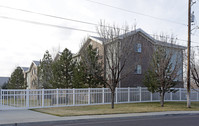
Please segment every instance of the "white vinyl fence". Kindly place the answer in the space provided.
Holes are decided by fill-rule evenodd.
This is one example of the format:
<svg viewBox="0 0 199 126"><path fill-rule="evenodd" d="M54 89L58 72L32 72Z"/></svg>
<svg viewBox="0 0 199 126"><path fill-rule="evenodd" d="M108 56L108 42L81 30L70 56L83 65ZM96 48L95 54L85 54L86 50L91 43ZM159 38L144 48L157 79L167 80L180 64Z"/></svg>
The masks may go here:
<svg viewBox="0 0 199 126"><path fill-rule="evenodd" d="M0 110L17 109L25 109L38 108L55 107L72 106L89 105L110 104L111 102L111 94L110 89L106 88L87 88L85 89L39 89L31 90L27 89L7 90L1 89L0 94ZM147 102L151 102L158 101L160 100L159 93L153 93L153 94L146 89L148 88L142 87L138 87L136 88L116 88L115 95L115 102L116 104L120 103L124 103ZM174 93L166 93L165 96L165 101L186 101L186 89L182 88L176 88L177 91ZM193 90L191 92L191 100L194 101L199 101L199 94L197 91Z"/></svg>

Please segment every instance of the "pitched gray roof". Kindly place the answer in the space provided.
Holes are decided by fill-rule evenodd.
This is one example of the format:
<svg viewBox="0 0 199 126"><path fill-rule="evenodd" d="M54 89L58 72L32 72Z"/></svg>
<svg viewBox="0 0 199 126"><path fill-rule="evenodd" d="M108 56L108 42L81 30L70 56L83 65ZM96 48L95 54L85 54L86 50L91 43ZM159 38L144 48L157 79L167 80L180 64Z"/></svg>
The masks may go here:
<svg viewBox="0 0 199 126"><path fill-rule="evenodd" d="M128 33L127 34L127 35L131 35L139 32L143 34L153 41L154 43L154 44L168 47L176 48L183 49L183 50L187 48L184 46L179 45L175 44L162 41L157 40L150 35L140 28L138 29L137 29Z"/></svg>
<svg viewBox="0 0 199 126"><path fill-rule="evenodd" d="M57 53L60 55L63 53L60 51Z"/></svg>
<svg viewBox="0 0 199 126"><path fill-rule="evenodd" d="M35 66L39 66L40 65L40 61L32 61L37 65Z"/></svg>
<svg viewBox="0 0 199 126"><path fill-rule="evenodd" d="M90 36L101 41L103 41L103 38L94 36Z"/></svg>
<svg viewBox="0 0 199 126"><path fill-rule="evenodd" d="M29 67L21 67L24 72L28 71L29 69Z"/></svg>
<svg viewBox="0 0 199 126"><path fill-rule="evenodd" d="M152 40L153 43L158 45L170 47L174 47L182 49L186 49L186 47L184 46L179 45L175 44L173 44L161 41L155 39L150 35L140 28L135 30L134 30L127 33L126 33L125 37L127 35L128 36L133 35L139 32L143 34L151 40ZM94 36L91 36L91 40L93 38L99 41L101 41L102 44L103 38L98 37ZM124 36L125 35L120 35L119 37L121 40Z"/></svg>
<svg viewBox="0 0 199 126"><path fill-rule="evenodd" d="M0 87L3 86L4 83L8 82L9 78L10 77L0 77Z"/></svg>

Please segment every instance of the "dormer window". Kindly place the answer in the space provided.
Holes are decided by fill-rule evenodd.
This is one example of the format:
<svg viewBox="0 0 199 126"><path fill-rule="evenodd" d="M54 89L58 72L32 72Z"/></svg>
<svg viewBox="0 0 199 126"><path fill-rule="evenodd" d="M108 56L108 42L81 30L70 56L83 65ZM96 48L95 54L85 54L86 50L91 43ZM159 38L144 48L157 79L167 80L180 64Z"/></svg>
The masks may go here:
<svg viewBox="0 0 199 126"><path fill-rule="evenodd" d="M141 43L137 43L136 46L135 50L136 48L136 52L137 52L141 53L142 49L142 47Z"/></svg>

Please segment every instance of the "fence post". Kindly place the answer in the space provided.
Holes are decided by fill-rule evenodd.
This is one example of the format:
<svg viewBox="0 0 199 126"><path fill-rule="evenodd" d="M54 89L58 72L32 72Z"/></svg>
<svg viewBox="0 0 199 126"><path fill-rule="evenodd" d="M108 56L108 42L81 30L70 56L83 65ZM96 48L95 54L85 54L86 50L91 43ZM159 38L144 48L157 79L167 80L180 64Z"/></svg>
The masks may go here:
<svg viewBox="0 0 199 126"><path fill-rule="evenodd" d="M26 89L26 108L29 108L29 89Z"/></svg>
<svg viewBox="0 0 199 126"><path fill-rule="evenodd" d="M15 105L15 90L14 92L14 107Z"/></svg>
<svg viewBox="0 0 199 126"><path fill-rule="evenodd" d="M153 98L153 93L151 92L150 91L151 97L151 101L152 103L153 99L152 96Z"/></svg>
<svg viewBox="0 0 199 126"><path fill-rule="evenodd" d="M102 102L104 105L104 95L105 97L104 92L105 94L104 90L105 91L103 86L102 91Z"/></svg>
<svg viewBox="0 0 199 126"><path fill-rule="evenodd" d="M115 90L116 96L116 103L118 102L118 98L117 100L118 94L118 89L117 91L118 88L116 86L116 92Z"/></svg>
<svg viewBox="0 0 199 126"><path fill-rule="evenodd" d="M2 100L2 105L4 105L4 94L2 90L2 96L3 102Z"/></svg>
<svg viewBox="0 0 199 126"><path fill-rule="evenodd" d="M130 87L128 87L128 104L130 101Z"/></svg>
<svg viewBox="0 0 199 126"><path fill-rule="evenodd" d="M42 90L42 109L44 106L44 87Z"/></svg>
<svg viewBox="0 0 199 126"><path fill-rule="evenodd" d="M140 103L142 100L142 89L143 88L139 87L140 99Z"/></svg>
<svg viewBox="0 0 199 126"><path fill-rule="evenodd" d="M90 105L90 88L88 88L88 105Z"/></svg>
<svg viewBox="0 0 199 126"><path fill-rule="evenodd" d="M170 101L172 101L172 92L170 92Z"/></svg>
<svg viewBox="0 0 199 126"><path fill-rule="evenodd" d="M75 106L75 89L73 87L73 106Z"/></svg>
<svg viewBox="0 0 199 126"><path fill-rule="evenodd" d="M180 98L180 102L182 100L181 95L182 97L181 92L181 87L179 90L180 96L179 95Z"/></svg>
<svg viewBox="0 0 199 126"><path fill-rule="evenodd" d="M59 89L57 87L56 92L57 96L56 101L58 107L59 101Z"/></svg>
<svg viewBox="0 0 199 126"><path fill-rule="evenodd" d="M2 89L0 89L0 93L1 99L0 97L1 101L1 107L2 107ZM1 109L2 109L2 108L1 108Z"/></svg>

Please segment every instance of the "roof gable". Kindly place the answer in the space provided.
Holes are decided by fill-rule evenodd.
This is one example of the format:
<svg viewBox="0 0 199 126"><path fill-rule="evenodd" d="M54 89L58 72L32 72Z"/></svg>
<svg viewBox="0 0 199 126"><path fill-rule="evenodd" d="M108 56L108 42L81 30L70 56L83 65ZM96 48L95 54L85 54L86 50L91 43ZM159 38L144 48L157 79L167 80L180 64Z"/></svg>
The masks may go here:
<svg viewBox="0 0 199 126"><path fill-rule="evenodd" d="M31 68L32 70L32 68L34 64L37 68L40 64L40 61L32 61L32 62L28 70L27 72L26 70L27 73L30 72Z"/></svg>
<svg viewBox="0 0 199 126"><path fill-rule="evenodd" d="M27 72L29 69L29 67L21 67L21 69L25 72Z"/></svg>
<svg viewBox="0 0 199 126"><path fill-rule="evenodd" d="M40 64L40 61L33 61L33 63L37 66L41 65Z"/></svg>
<svg viewBox="0 0 199 126"><path fill-rule="evenodd" d="M129 36L134 35L138 33L140 33L150 40L151 43L155 45L159 45L168 47L177 48L184 50L187 48L184 46L179 45L175 44L173 44L161 41L155 39L150 35L140 28L135 30L134 30L126 33L125 36ZM89 36L90 39L95 41L101 44L103 43L103 38L91 36L90 38ZM122 35L121 36L120 34L119 39L123 39L124 38L124 34Z"/></svg>

